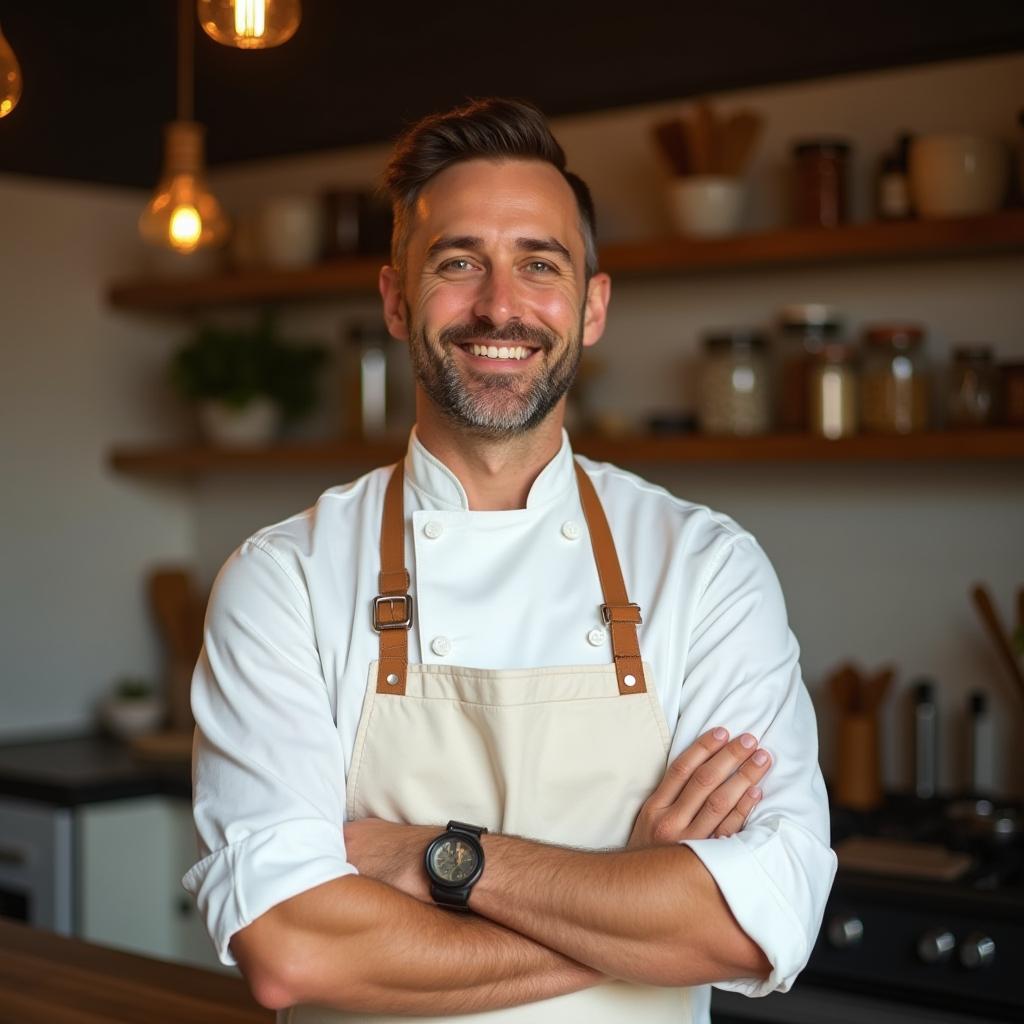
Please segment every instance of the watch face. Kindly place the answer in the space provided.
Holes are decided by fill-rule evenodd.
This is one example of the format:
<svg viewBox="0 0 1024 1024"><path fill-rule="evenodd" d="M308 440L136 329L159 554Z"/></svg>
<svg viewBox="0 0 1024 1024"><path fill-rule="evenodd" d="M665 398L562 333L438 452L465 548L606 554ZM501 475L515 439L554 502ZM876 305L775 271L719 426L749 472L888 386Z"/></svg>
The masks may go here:
<svg viewBox="0 0 1024 1024"><path fill-rule="evenodd" d="M472 876L478 866L479 860L475 847L457 837L447 837L432 848L430 855L430 866L436 876L446 882L456 884L466 881Z"/></svg>

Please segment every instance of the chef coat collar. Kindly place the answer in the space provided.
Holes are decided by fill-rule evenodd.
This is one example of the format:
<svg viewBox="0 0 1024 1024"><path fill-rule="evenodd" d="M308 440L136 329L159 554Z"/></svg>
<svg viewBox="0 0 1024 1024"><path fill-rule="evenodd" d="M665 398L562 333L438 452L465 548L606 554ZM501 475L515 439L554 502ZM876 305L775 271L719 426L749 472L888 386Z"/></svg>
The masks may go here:
<svg viewBox="0 0 1024 1024"><path fill-rule="evenodd" d="M411 432L404 465L406 478L436 509L469 510L468 498L461 483L456 476L444 463L425 448L418 438L415 425ZM560 497L576 484L573 455L567 432L563 429L560 449L548 464L543 468L531 487L527 497L526 508L531 509L542 506Z"/></svg>

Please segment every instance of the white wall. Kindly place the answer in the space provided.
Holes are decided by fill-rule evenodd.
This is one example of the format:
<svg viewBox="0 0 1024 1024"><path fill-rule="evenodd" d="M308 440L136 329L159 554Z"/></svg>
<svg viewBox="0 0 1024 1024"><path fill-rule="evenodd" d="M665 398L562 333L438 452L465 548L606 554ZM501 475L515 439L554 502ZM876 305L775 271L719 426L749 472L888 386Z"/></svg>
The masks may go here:
<svg viewBox="0 0 1024 1024"><path fill-rule="evenodd" d="M105 306L103 295L107 281L133 271L137 253L133 226L145 197L141 192L0 177L0 475L4 483L0 508L0 653L0 738L83 730L91 720L95 703L117 676L128 673L158 678L159 648L145 603L144 572L157 561L191 559L194 545L192 501L179 487L145 484L113 474L106 466L107 451L118 441L164 438L180 430L180 413L167 398L162 379L168 352L181 329L115 314Z"/></svg>
<svg viewBox="0 0 1024 1024"><path fill-rule="evenodd" d="M885 776L895 786L907 780L906 686L917 676L930 675L939 683L944 715L944 784L952 788L962 779L961 710L967 691L988 690L997 710L1001 784L1024 796L1024 768L1014 754L1024 706L1013 694L968 605L967 588L976 579L988 580L1007 615L1012 587L1024 581L1024 474L1017 465L641 467L643 472L680 494L726 511L754 532L769 552L783 581L793 625L802 645L805 676L822 713L823 763L832 767L831 716L819 683L829 668L851 656L870 669L890 660L899 668L899 689L885 706ZM931 357L940 364L956 341L993 343L1000 358L1024 358L1024 257L1011 257L693 276L616 283L608 332L597 351L608 367L595 389L602 405L638 422L653 410L691 406L697 335L706 327L769 322L779 306L803 300L836 303L847 315L852 335L869 319L916 319L928 326ZM749 90L715 99L723 111L750 105L766 116L766 132L750 175L749 227L762 229L785 221L783 178L792 139L821 133L849 135L856 143L852 196L855 216L868 217L872 168L901 131L975 130L1016 141L1016 113L1024 96L1024 55L1018 54ZM649 237L666 232L662 188L665 177L650 139L650 124L685 104L665 103L557 120L554 127L574 169L586 177L595 194L603 241ZM208 577L249 530L308 505L335 476L305 473L296 476L210 478L197 488L197 554ZM213 177L219 196L237 212L278 193L309 193L331 186L373 184L388 150L379 146L221 169ZM376 316L374 303L364 300L304 307L288 315L287 326L335 340L343 323L356 316ZM335 422L337 388L332 381L320 426ZM336 479L356 473L342 468Z"/></svg>
<svg viewBox="0 0 1024 1024"><path fill-rule="evenodd" d="M233 547L254 529L311 503L323 488L357 471L214 477L195 485L114 476L104 464L113 444L182 437L187 425L161 380L169 354L189 329L185 321L110 311L101 298L107 281L134 272L140 254L134 228L143 193L31 181L0 177L0 395L0 466L4 471L1 646L6 666L0 686L0 737L74 728L87 722L94 701L118 673L159 671L159 647L145 607L144 574L158 560L192 559L207 582ZM988 466L811 466L646 468L648 475L683 495L729 512L761 539L782 578L809 685L816 695L825 670L850 655L870 668L891 659L899 666L901 687L920 673L936 677L946 713L946 749L955 752L955 717L969 688L987 688L997 705L1003 786L1024 793L1024 765L1012 766L1022 716L967 604L967 585L987 578L1006 610L1012 586L1024 579L1024 543L1020 535L1024 477L1019 463ZM846 311L853 331L870 318L916 318L927 324L936 362L959 340L994 343L1001 357L1024 358L1024 259L1017 257L681 277L616 283L609 331L597 350L609 368L597 394L628 418L690 404L697 332L712 325L768 322L778 306L795 301L829 301ZM749 225L763 227L782 221L777 184L790 138L821 131L850 133L857 140L859 181L898 131L973 128L1010 137L1024 90L1024 54L752 90L720 98L723 110L750 103L766 115L769 125L753 173ZM604 240L649 236L664 232L660 168L649 138L649 124L676 105L658 105L557 120L555 126L573 165L594 187ZM373 182L387 147L366 148L219 170L212 178L222 200L236 211L267 195ZM349 318L378 316L374 300L362 299L292 308L283 326L334 341ZM903 707L896 696L887 704L886 776L892 785L905 781ZM337 377L327 383L325 409L304 429L329 432L338 419ZM824 715L824 763L831 767L830 722ZM855 209L866 212L866 186L855 190ZM949 762L944 782L955 785L957 764Z"/></svg>

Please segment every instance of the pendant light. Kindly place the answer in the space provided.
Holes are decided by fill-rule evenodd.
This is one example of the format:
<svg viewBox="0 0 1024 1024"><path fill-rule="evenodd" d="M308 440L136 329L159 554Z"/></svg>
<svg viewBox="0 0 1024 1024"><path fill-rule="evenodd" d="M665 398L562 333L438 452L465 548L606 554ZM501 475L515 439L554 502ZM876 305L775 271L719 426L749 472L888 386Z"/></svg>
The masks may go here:
<svg viewBox="0 0 1024 1024"><path fill-rule="evenodd" d="M204 170L204 126L193 120L193 46L194 28L189 0L179 0L178 81L178 100L177 119L164 127L164 169L154 194L140 217L139 226L141 235L147 242L170 248L184 254L223 242L228 235L228 222L216 199L207 187Z"/></svg>
<svg viewBox="0 0 1024 1024"><path fill-rule="evenodd" d="M0 29L0 118L11 113L19 101L22 91L22 78L19 64L13 51Z"/></svg>
<svg viewBox="0 0 1024 1024"><path fill-rule="evenodd" d="M205 32L218 43L242 49L264 49L281 45L293 36L301 19L301 0L198 0L197 7L200 22Z"/></svg>

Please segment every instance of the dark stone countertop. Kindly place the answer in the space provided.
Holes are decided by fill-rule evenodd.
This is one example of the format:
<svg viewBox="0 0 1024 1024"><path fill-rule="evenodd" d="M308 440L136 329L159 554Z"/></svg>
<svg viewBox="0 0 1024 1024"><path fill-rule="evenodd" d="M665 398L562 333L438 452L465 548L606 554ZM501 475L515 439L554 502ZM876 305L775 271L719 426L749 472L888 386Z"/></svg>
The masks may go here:
<svg viewBox="0 0 1024 1024"><path fill-rule="evenodd" d="M183 761L160 761L144 759L134 754L127 744L101 735L86 735L64 738L6 743L0 744L0 797L12 797L65 806L152 795L167 795L191 799L190 765Z"/></svg>

